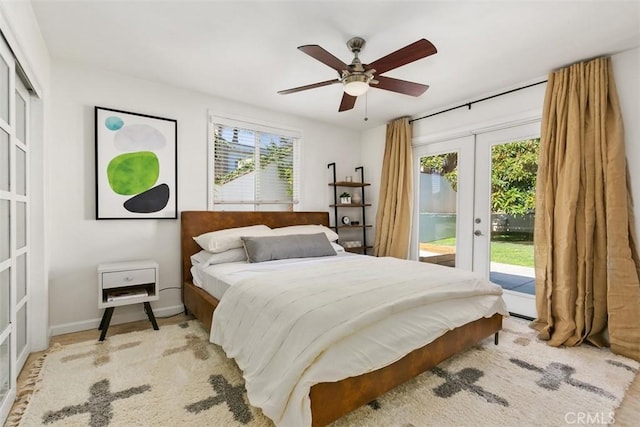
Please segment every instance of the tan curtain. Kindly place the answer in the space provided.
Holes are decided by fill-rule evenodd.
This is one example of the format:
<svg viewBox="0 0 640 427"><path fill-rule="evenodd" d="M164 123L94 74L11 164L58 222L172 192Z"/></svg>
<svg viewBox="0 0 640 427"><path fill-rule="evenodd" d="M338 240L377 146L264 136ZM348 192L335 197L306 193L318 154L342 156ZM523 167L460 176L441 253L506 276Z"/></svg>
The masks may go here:
<svg viewBox="0 0 640 427"><path fill-rule="evenodd" d="M379 256L391 256L399 258L407 258L409 248L411 221L412 195L412 149L411 145L412 135L411 125L408 118L401 118L395 120L387 125L385 150L383 162L381 183L376 221L376 232L374 242L374 255Z"/></svg>
<svg viewBox="0 0 640 427"><path fill-rule="evenodd" d="M625 152L622 120L611 66L609 58L599 58L588 62L573 65L550 74L544 104L536 198L535 247L537 320L533 323L543 339L548 339L551 346L574 346L586 340L598 346L610 345L613 352L640 360L640 272Z"/></svg>

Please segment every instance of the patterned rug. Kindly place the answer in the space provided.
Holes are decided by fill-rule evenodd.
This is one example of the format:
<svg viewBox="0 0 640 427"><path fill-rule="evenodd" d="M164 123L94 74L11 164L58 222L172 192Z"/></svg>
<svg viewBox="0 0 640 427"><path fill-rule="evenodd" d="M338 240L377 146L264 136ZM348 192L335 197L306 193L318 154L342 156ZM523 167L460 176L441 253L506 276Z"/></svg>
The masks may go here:
<svg viewBox="0 0 640 427"><path fill-rule="evenodd" d="M23 406L9 416L8 426L216 426L272 426L271 422L247 402L240 371L218 347L208 342L208 336L196 320L177 325L164 326L158 331L151 330L111 336L104 342L91 341L52 349L46 353L33 376L33 393L25 393ZM615 421L615 411L639 367L639 363L592 347L552 348L537 340L525 321L505 319L499 345L495 346L491 337L335 422L333 427L356 426L428 426L519 425L554 426L572 424L606 424Z"/></svg>

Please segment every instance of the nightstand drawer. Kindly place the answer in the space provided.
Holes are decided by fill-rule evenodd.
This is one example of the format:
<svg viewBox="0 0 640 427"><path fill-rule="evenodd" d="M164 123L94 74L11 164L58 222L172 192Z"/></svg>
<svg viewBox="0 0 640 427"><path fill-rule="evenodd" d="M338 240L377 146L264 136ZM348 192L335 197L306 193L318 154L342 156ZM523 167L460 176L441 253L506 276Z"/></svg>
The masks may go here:
<svg viewBox="0 0 640 427"><path fill-rule="evenodd" d="M102 273L102 288L104 289L134 285L154 283L156 280L154 268L149 268L147 269L130 270L122 271L106 272Z"/></svg>

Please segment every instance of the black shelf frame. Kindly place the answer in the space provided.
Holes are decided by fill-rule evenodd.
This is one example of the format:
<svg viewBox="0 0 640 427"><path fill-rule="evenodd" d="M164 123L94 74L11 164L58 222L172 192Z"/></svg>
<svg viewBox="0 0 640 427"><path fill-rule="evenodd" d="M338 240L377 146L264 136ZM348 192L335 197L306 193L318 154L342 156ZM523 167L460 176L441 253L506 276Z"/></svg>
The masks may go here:
<svg viewBox="0 0 640 427"><path fill-rule="evenodd" d="M373 248L367 245L367 229L373 226L366 223L366 207L373 206L369 203L365 202L365 187L371 185L364 182L364 166L355 167L355 172L360 174L360 182L342 181L337 181L336 172L336 163L332 162L326 166L332 169L332 181L328 184L333 187L333 199L334 203L329 205L333 209L334 229L339 234L339 230L352 229L362 229L362 246L355 248L346 248L347 250L360 251L366 255L368 249ZM361 208L361 224L355 225L339 225L338 217L338 212L339 208ZM338 187L342 187L359 188L361 192L361 203L357 203L344 204L338 203Z"/></svg>

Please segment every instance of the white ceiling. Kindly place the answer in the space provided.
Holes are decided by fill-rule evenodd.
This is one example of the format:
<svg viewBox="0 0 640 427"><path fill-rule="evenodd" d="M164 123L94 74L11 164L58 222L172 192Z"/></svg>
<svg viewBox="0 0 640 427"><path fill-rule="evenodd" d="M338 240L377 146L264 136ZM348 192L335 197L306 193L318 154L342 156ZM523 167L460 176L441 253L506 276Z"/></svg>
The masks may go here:
<svg viewBox="0 0 640 427"><path fill-rule="evenodd" d="M382 124L396 117L430 112L544 78L553 69L595 56L611 54L640 46L640 1L412 1L179 1L61 1L31 0L51 57L70 60L128 75L165 83L341 126L361 130ZM318 44L346 63L351 63L352 55L344 43L353 36L362 36L368 41L360 57L367 64L421 38L431 40L439 53L389 72L384 75L431 85L419 99L374 88L367 95L368 119L365 123L365 98L360 96L353 111L338 113L342 92L341 85L334 85L287 95L277 95L279 90L337 78L335 71L296 49L299 45Z"/></svg>

